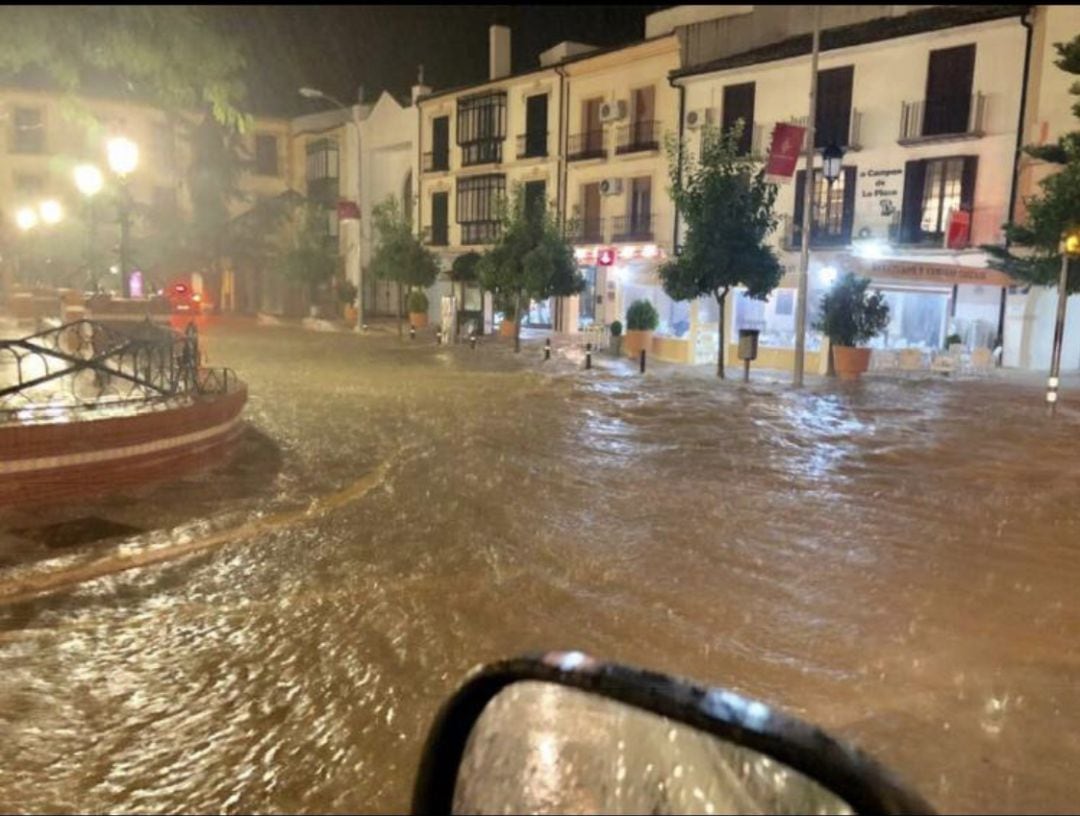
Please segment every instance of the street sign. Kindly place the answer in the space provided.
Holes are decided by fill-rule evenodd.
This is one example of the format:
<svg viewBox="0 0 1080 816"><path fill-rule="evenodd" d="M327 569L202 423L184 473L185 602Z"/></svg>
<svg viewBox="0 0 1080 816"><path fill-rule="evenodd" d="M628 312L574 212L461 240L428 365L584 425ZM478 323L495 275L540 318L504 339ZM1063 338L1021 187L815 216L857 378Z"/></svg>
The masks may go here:
<svg viewBox="0 0 1080 816"><path fill-rule="evenodd" d="M766 167L766 175L770 181L784 183L791 179L795 171L802 147L806 129L800 126L782 123L777 123L773 131L770 149Z"/></svg>
<svg viewBox="0 0 1080 816"><path fill-rule="evenodd" d="M597 264L603 266L610 266L615 263L616 255L616 251L612 248L603 248L597 252Z"/></svg>

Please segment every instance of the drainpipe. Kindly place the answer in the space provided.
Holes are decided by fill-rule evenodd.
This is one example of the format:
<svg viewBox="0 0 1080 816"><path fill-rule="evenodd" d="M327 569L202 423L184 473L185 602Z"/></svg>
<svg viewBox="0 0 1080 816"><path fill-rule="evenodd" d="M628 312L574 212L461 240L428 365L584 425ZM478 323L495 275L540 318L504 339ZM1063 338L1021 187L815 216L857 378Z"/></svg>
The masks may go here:
<svg viewBox="0 0 1080 816"><path fill-rule="evenodd" d="M1033 33L1033 26L1028 17L1028 11L1024 11L1019 18L1021 24L1026 30L1025 52L1018 120L1017 135L1008 211L1008 222L1014 222L1016 202L1018 195L1020 164L1023 146L1024 129L1030 70ZM1002 287L999 313L997 339L1003 343L1006 306L1007 287ZM1007 249L1010 245L1010 238L1006 234L1005 245Z"/></svg>
<svg viewBox="0 0 1080 816"><path fill-rule="evenodd" d="M680 169L680 179L682 174L683 148L685 109L685 99L686 91L685 86L680 83L673 77L669 76L669 84L678 89L679 93L678 158L678 165ZM675 206L672 250L678 255L679 245L679 210Z"/></svg>
<svg viewBox="0 0 1080 816"><path fill-rule="evenodd" d="M566 86L566 75L564 67L556 64L555 69L560 78L559 87L559 114L557 136L557 161L556 182L557 186L556 195L557 219L561 229L565 230L566 218L567 173L566 171L564 130L568 119L568 102ZM558 308L556 331L565 320L561 303Z"/></svg>

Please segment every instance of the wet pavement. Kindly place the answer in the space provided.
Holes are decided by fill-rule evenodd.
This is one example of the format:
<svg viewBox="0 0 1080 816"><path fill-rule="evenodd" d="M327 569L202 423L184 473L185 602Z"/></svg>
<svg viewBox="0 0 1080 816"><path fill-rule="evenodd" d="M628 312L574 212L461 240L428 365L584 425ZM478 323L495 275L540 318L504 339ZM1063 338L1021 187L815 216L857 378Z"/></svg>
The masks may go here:
<svg viewBox="0 0 1080 816"><path fill-rule="evenodd" d="M54 511L0 515L0 590L92 562L118 571L0 608L0 811L380 811L405 809L422 737L437 705L475 664L533 649L571 648L712 683L769 701L855 741L901 774L942 811L1074 811L1080 792L1074 769L1080 761L1080 412L1068 401L1053 423L1046 419L1039 387L1003 382L868 380L858 387L818 380L801 393L767 380L720 384L701 372L658 367L642 378L627 364L585 372L564 356L544 365L535 347L516 358L502 345L446 348L428 342L239 325L208 329L209 364L233 366L250 385L249 430L229 465L142 493ZM158 553L153 567L119 570L132 554Z"/></svg>

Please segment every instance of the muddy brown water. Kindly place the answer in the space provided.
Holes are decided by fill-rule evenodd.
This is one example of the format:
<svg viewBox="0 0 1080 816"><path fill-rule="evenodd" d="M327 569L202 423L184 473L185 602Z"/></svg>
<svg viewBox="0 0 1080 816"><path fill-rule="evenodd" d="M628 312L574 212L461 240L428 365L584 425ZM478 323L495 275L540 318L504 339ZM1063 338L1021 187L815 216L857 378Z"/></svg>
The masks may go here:
<svg viewBox="0 0 1080 816"><path fill-rule="evenodd" d="M643 379L627 369L582 371L563 358L543 367L536 349L516 359L504 348L450 349L425 343L236 326L207 332L211 363L235 367L250 384L249 433L232 463L216 472L101 503L0 518L0 546L29 554L21 563L4 560L0 584L95 559L221 536L222 545L146 568L121 571L0 610L0 811L386 811L406 808L421 739L437 705L475 664L529 650L569 647L731 688L782 707L856 742L900 773L942 811L1072 811L1080 799L1080 625L1080 417L1068 408L1048 423L1038 390L1009 384L869 380L857 388L817 382L801 393L767 382L719 385L708 375L657 368ZM57 529L98 530L97 539L72 546ZM229 540L229 532L261 520L255 534ZM349 493L350 485L378 473L375 487ZM312 499L335 495L341 500L314 513Z"/></svg>

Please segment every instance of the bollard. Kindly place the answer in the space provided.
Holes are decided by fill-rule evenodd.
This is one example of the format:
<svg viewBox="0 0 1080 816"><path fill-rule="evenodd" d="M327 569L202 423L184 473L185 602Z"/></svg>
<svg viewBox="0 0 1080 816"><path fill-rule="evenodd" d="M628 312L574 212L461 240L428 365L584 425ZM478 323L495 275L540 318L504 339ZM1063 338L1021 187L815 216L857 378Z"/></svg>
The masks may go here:
<svg viewBox="0 0 1080 816"><path fill-rule="evenodd" d="M743 381L744 383L749 382L750 376L750 368L751 362L748 358L744 362L744 372Z"/></svg>
<svg viewBox="0 0 1080 816"><path fill-rule="evenodd" d="M415 327L411 326L410 327L410 340L415 340L416 336L416 334Z"/></svg>
<svg viewBox="0 0 1080 816"><path fill-rule="evenodd" d="M438 346L442 344L442 334L441 330L436 330L435 334L435 338Z"/></svg>
<svg viewBox="0 0 1080 816"><path fill-rule="evenodd" d="M546 361L550 360L551 352L551 341L548 337L545 341L544 356L544 360Z"/></svg>
<svg viewBox="0 0 1080 816"><path fill-rule="evenodd" d="M646 369L646 352L644 348L640 352L640 373L645 373Z"/></svg>
<svg viewBox="0 0 1080 816"><path fill-rule="evenodd" d="M590 370L592 366L592 344L587 342L586 346L585 361L585 369Z"/></svg>
<svg viewBox="0 0 1080 816"><path fill-rule="evenodd" d="M476 335L471 333L470 338L470 345L471 349L475 351L476 347Z"/></svg>
<svg viewBox="0 0 1080 816"><path fill-rule="evenodd" d="M361 326L363 332L367 332L369 327L368 328L368 324L364 323L366 324L362 324L362 328Z"/></svg>

